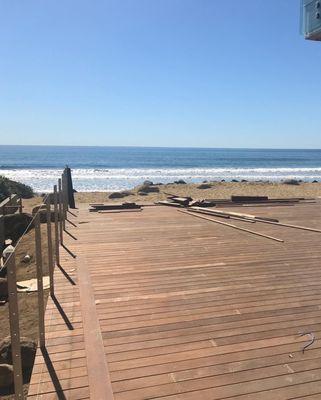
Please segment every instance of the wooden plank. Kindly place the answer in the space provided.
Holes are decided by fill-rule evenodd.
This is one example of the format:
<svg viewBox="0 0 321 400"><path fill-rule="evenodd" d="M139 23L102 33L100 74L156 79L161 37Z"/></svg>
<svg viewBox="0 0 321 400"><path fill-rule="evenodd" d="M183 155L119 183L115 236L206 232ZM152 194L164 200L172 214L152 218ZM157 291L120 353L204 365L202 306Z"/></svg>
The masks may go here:
<svg viewBox="0 0 321 400"><path fill-rule="evenodd" d="M240 203L247 202L257 202L266 201L268 200L268 196L242 196L232 195L231 197L231 201L234 202L242 202Z"/></svg>
<svg viewBox="0 0 321 400"><path fill-rule="evenodd" d="M189 197L171 197L171 201L177 203L178 203L184 206L187 206L191 200L191 198Z"/></svg>
<svg viewBox="0 0 321 400"><path fill-rule="evenodd" d="M117 210L118 209L114 210L99 210L98 213L101 214L106 214L121 213L125 213L140 212L143 210L141 209L121 209Z"/></svg>
<svg viewBox="0 0 321 400"><path fill-rule="evenodd" d="M56 294L74 329L69 331L51 299L47 311L53 314L45 320L51 325L47 337L47 347L62 388L59 392L52 384L50 374L44 370L41 356L37 355L31 388L33 397L38 392L42 398L56 398L61 393L72 398L93 397L84 374L90 371L97 371L97 363L107 364L115 400L141 400L145 398L184 399L243 398L247 400L301 397L318 395L321 369L318 363L321 353L321 348L318 340L302 355L302 348L307 338L297 336L299 330L310 330L318 338L321 334L321 275L319 264L321 253L318 236L299 230L284 229L284 245L276 246L270 241L255 240L254 235L240 235L238 231L219 224L204 224L198 219L187 218L168 207L146 207L143 214L129 212L118 218L104 218L81 207L79 217L89 223L77 227L77 242L65 236L66 245L78 256L77 274L85 274L81 279L88 285L79 300L78 287L71 285L59 271L55 272ZM288 224L302 226L305 220L311 220L311 228L317 227L321 222L316 206L300 203L293 214L292 207L264 207L256 213L269 218L274 216ZM76 261L63 253L64 269L76 280L74 269ZM273 237L278 226L267 224L264 233ZM92 372L91 385L99 385L105 374L95 376ZM98 350L93 351L97 331L100 337ZM83 269L84 252L88 261ZM82 329L86 318L87 328Z"/></svg>
<svg viewBox="0 0 321 400"><path fill-rule="evenodd" d="M179 211L186 214L199 218L207 220L213 222L223 225L231 227L231 228L246 232L251 234L259 236L272 240L279 242L284 242L284 240L267 235L257 232L252 231L235 225L230 224L217 220L196 214L188 211L178 210Z"/></svg>
<svg viewBox="0 0 321 400"><path fill-rule="evenodd" d="M142 206L135 204L137 203L124 203L118 204L113 203L109 204L92 204L90 209L88 210L92 212L104 210L115 210L134 209L140 209L141 207Z"/></svg>
<svg viewBox="0 0 321 400"><path fill-rule="evenodd" d="M237 212L232 212L227 210L221 211L213 209L207 209L202 207L198 207L192 206L194 207L189 208L194 211L198 211L210 214L217 216L226 217L224 218L236 217L240 219L244 219L249 220L247 219L257 220L257 219L261 220L265 220L273 222L279 222L278 219L267 217L259 216L261 217L250 214L246 214Z"/></svg>
<svg viewBox="0 0 321 400"><path fill-rule="evenodd" d="M0 215L12 214L16 212L17 210L21 209L21 200L17 194L12 194L1 202L0 205Z"/></svg>
<svg viewBox="0 0 321 400"><path fill-rule="evenodd" d="M77 259L77 269L79 280L80 297L83 322L87 364L88 376L90 392L90 396L92 399L113 400L114 398L106 359L104 355L104 350L100 327L96 311L95 299L93 294L91 280L86 260L84 256L80 255Z"/></svg>
<svg viewBox="0 0 321 400"><path fill-rule="evenodd" d="M180 208L184 206L182 204L171 201L167 201L163 200L165 201L158 201L157 203L158 205L162 205L174 207Z"/></svg>
<svg viewBox="0 0 321 400"><path fill-rule="evenodd" d="M278 226L291 228L301 230L312 232L321 233L321 230L319 229L308 227L296 225L291 224L287 224L278 222L269 221L261 219L258 219L257 222L258 222L275 225Z"/></svg>

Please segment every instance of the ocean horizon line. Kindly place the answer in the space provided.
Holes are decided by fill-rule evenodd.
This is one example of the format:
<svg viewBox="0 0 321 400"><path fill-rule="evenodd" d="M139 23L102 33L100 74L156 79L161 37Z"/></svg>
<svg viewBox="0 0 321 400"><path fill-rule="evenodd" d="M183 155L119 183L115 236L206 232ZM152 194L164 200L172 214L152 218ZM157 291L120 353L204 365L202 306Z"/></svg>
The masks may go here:
<svg viewBox="0 0 321 400"><path fill-rule="evenodd" d="M20 147L18 148L27 147L33 148L36 147L67 148L108 148L141 149L181 149L200 150L204 149L209 150L269 150L273 151L277 150L284 151L284 150L289 151L293 150L296 151L300 150L305 151L321 151L321 146L320 148L312 147L305 147L307 148L299 147L218 147L208 146L210 147L202 146L159 146L137 145L88 145L48 144L0 144L0 148L3 147Z"/></svg>

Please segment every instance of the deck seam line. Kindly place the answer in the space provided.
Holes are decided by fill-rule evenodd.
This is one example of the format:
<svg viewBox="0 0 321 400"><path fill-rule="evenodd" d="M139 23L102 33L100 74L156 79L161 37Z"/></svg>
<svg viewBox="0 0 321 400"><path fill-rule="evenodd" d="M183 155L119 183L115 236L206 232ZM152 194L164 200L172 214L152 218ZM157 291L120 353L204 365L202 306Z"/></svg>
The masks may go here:
<svg viewBox="0 0 321 400"><path fill-rule="evenodd" d="M105 354L102 336L96 308L95 301L88 264L85 256L78 253L76 263L80 296L81 314L82 312L85 349L89 385L90 397L96 400L112 400L114 399L108 365Z"/></svg>

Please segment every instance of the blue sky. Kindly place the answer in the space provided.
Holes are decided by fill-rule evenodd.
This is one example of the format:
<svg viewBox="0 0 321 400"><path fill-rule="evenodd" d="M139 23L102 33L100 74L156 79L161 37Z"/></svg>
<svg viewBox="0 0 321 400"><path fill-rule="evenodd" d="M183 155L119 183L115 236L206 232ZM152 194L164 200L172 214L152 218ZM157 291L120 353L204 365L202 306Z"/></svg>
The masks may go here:
<svg viewBox="0 0 321 400"><path fill-rule="evenodd" d="M107 0L103 1L63 0L34 0L22 1L2 0L0 4L0 144L119 145L156 146L321 148L321 43L305 41L300 34L300 0Z"/></svg>

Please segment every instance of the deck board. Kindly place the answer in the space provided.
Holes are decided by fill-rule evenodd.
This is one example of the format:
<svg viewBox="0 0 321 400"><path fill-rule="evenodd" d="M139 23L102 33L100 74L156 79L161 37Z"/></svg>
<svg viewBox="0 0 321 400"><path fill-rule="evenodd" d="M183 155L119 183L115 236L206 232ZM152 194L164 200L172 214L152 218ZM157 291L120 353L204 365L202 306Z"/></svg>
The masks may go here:
<svg viewBox="0 0 321 400"><path fill-rule="evenodd" d="M283 239L283 244L180 213L175 209L164 207L147 207L140 213L120 213L110 214L90 213L83 205L73 222L88 221L67 229L77 237L76 241L66 235L66 246L77 255L76 261L66 252L62 253L62 266L77 285L73 285L58 268L55 272L57 298L69 321L69 328L51 299L48 303L46 316L47 348L57 382L52 382L52 374L48 369L39 350L37 355L30 388L30 398L102 399L129 400L158 399L174 400L257 399L321 399L321 366L319 362L321 354L321 249L320 244L321 234L265 224L251 224L233 221L234 225ZM238 211L279 218L281 222L321 228L321 203L315 204L298 204L292 207L233 207L233 211ZM302 348L308 338L298 336L299 331L315 332L316 341L303 355ZM112 393L99 394L99 388L107 384L110 376ZM82 286L87 275L90 284L85 291Z"/></svg>

